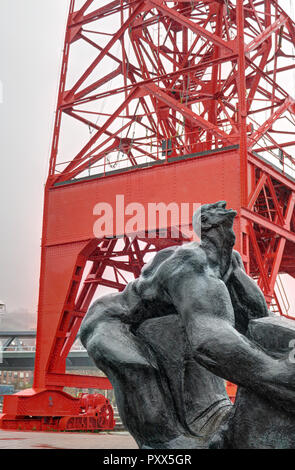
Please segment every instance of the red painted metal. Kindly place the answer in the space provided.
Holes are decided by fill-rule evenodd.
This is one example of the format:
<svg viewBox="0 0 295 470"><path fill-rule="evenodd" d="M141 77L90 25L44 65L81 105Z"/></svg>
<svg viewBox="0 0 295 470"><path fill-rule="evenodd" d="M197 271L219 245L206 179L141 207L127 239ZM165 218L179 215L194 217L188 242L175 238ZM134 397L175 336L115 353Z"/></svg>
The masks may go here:
<svg viewBox="0 0 295 470"><path fill-rule="evenodd" d="M295 277L295 189L293 152L294 148L295 105L281 79L294 69L295 24L276 0L177 0L114 0L103 5L97 0L71 0L66 33L48 179L45 190L34 390L27 400L31 401L30 416L36 416L34 400L35 394L46 404L51 393L61 393L64 386L104 389L112 387L106 378L65 374L65 361L90 303L102 288L122 290L131 276L136 278L149 254L164 247L186 241L186 234L180 233L175 239L172 224L167 220L168 236L161 238L161 230L166 226L155 222L152 228L146 221L140 234L125 233L123 216L128 219L123 207L116 209L116 195L124 195L125 205L139 202L147 213L149 203L202 203L225 199L238 213L235 223L236 247L240 252L248 273L255 278L264 292L267 302L281 314L290 315L279 302L275 286L278 274L285 273ZM98 202L108 203L115 213L110 221L123 238L114 238L112 230L100 239L93 235L93 227L97 218L94 209ZM4 407L15 406L14 415L22 419L17 405L21 396L12 396ZM54 405L47 413L48 420L56 416ZM154 238L148 238L148 230L154 230Z"/></svg>
<svg viewBox="0 0 295 470"><path fill-rule="evenodd" d="M234 384L230 382L228 382L227 381L226 386L227 393L231 401L234 403L235 401L237 390L237 386Z"/></svg>
<svg viewBox="0 0 295 470"><path fill-rule="evenodd" d="M100 394L81 394L79 398L75 398L62 391L55 391L41 390L37 392L30 389L11 397L7 395L4 399L5 414L0 415L2 429L13 429L29 431L94 431L113 430L115 425L113 409L108 399Z"/></svg>

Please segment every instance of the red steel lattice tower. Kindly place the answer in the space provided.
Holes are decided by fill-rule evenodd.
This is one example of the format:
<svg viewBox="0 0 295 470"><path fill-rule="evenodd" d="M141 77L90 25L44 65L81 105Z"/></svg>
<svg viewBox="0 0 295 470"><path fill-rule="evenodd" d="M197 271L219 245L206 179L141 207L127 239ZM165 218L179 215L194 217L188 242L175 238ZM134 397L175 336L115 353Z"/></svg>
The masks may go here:
<svg viewBox="0 0 295 470"><path fill-rule="evenodd" d="M148 254L171 244L181 243L187 238L184 233L175 234L175 227L167 217L168 236L161 238L161 225L147 226L135 237L126 232L116 213L116 195L124 196L125 205L135 202L146 208L148 203L204 203L223 199L239 213L235 223L236 247L241 253L247 272L257 280L270 307L288 316L282 290L276 282L279 274L285 273L295 277L295 159L291 156L294 149L295 101L288 92L295 67L295 24L283 4L289 2L273 0L115 0L104 4L98 0L71 0L66 32L48 178L45 193L39 304L34 388L30 391L8 399L5 410L12 426L15 419L22 420L24 415L40 416L39 403L43 404L43 416L58 416L71 408L70 398L62 392L64 386L107 388L111 386L106 378L65 374L65 361L89 305L100 287L123 290L130 275L138 276ZM115 227L121 238L114 238L112 230L103 237L94 236L95 207L98 202L106 202L114 211L108 226ZM56 399L51 407L46 402L54 392ZM146 234L151 229L155 232L152 238Z"/></svg>

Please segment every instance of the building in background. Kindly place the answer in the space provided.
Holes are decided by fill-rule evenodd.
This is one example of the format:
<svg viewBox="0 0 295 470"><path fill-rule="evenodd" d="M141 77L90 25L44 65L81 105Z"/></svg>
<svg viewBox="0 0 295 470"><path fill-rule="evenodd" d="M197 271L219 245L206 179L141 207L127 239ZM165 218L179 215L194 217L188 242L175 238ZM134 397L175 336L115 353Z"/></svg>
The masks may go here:
<svg viewBox="0 0 295 470"><path fill-rule="evenodd" d="M0 300L0 315L2 315L6 313L6 306L4 302Z"/></svg>
<svg viewBox="0 0 295 470"><path fill-rule="evenodd" d="M3 385L9 385L14 386L15 391L23 390L24 389L29 388L32 386L33 380L33 371L29 370L23 371L6 371L0 370L0 386Z"/></svg>

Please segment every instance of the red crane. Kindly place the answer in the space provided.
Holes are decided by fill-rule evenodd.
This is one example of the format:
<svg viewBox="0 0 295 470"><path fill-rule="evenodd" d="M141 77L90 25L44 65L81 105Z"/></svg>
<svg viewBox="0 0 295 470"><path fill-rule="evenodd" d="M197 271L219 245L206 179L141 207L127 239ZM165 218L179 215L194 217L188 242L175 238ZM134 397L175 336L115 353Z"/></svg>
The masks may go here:
<svg viewBox="0 0 295 470"><path fill-rule="evenodd" d="M107 378L66 374L65 361L78 332L82 320L94 296L108 288L122 290L131 276L137 276L149 254L167 246L183 243L188 238L186 233L176 231L171 217L167 217L167 237L160 236L163 224L144 221L140 233L127 234L125 206L136 203L148 213L148 204L175 204L212 202L222 199L239 212L235 223L236 247L240 252L247 271L258 282L270 307L282 315L289 315L276 284L279 273L287 273L295 278L295 160L292 155L295 148L295 102L288 90L295 66L295 23L277 0L114 0L103 4L97 0L71 0L67 24L49 170L45 191L35 373L33 389L6 398L0 426L8 428L43 428L53 417L80 416L86 413L80 401L63 392L64 386L103 389L112 388ZM112 209L105 221L104 237L92 230L98 215L95 209L100 201ZM113 421L109 410L104 421L111 428ZM118 195L125 200L118 209ZM114 237L113 226L120 236Z"/></svg>

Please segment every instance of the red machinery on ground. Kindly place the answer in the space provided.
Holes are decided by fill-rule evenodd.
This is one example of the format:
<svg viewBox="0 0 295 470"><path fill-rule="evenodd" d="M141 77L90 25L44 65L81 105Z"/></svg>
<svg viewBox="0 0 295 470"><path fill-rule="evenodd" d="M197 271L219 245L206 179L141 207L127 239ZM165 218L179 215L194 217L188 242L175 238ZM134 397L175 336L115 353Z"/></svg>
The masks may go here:
<svg viewBox="0 0 295 470"><path fill-rule="evenodd" d="M113 409L108 399L100 394L82 394L77 398L71 396L61 391L51 391L48 395L47 391L39 391L36 395L29 390L13 396L17 398L18 408L15 409L16 398L10 399L10 395L5 397L5 414L2 418L1 427L6 430L45 431L100 431L113 430L115 423ZM30 415L33 406L34 416Z"/></svg>
<svg viewBox="0 0 295 470"><path fill-rule="evenodd" d="M104 4L96 0L71 0L67 26L49 172L45 192L35 374L33 389L7 398L4 405L3 427L9 419L9 428L22 426L31 419L31 430L38 416L70 416L78 402L62 391L64 387L104 389L112 388L107 378L66 374L65 361L78 332L82 320L98 288L123 290L130 276L137 276L149 254L172 244L183 243L186 233L175 234L175 226L167 216L168 235L162 239L161 231L164 227L155 220L152 226L146 222L142 231L132 236L125 229L126 218L142 207L148 213L148 204L201 203L225 199L238 213L235 223L236 247L240 252L247 271L258 282L270 307L283 315L291 315L276 284L279 273L286 273L295 277L295 213L294 149L295 101L287 92L294 68L295 24L276 0L177 0L114 0ZM105 218L105 236L94 235L93 228L98 215L95 208L100 201L115 210L117 194L124 196L124 204ZM113 226L122 238L113 237ZM124 215L124 208L129 204L130 213ZM126 216L123 223L118 214Z"/></svg>

